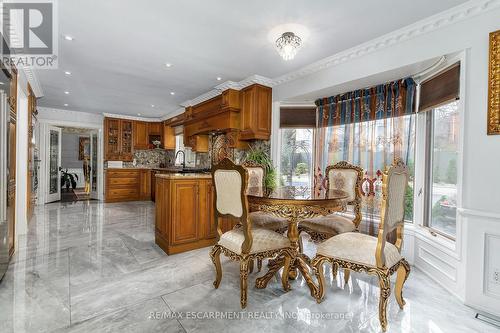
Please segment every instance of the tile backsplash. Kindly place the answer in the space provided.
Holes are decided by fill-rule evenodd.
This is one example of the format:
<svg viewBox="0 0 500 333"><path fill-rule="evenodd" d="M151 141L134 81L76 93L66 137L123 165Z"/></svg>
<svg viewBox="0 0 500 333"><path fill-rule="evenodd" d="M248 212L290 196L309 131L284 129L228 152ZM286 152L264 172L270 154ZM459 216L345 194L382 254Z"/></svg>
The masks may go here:
<svg viewBox="0 0 500 333"><path fill-rule="evenodd" d="M174 165L174 161L175 153L173 150L155 149L150 149L146 150L134 150L134 158L136 161L136 167L158 167L163 164L167 167ZM123 167L133 167L133 162L125 162Z"/></svg>

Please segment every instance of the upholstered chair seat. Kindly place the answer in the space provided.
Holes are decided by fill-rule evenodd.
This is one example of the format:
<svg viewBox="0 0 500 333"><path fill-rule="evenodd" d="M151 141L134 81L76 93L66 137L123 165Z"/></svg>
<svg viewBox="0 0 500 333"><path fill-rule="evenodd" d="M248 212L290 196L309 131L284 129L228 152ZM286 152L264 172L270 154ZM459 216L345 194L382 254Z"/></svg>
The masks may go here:
<svg viewBox="0 0 500 333"><path fill-rule="evenodd" d="M256 227L263 228L275 231L284 230L287 228L288 224L287 220L285 218L281 218L277 217L265 212L261 211L258 211L249 213L249 219L252 223L252 225Z"/></svg>
<svg viewBox="0 0 500 333"><path fill-rule="evenodd" d="M327 179L327 190L341 190L345 192L347 196L345 200L347 206L353 206L353 212L354 216L350 218L337 214L333 214L326 216L302 220L299 224L299 232L305 232L309 234L313 240L319 242L339 234L346 232L351 232L357 230L358 226L361 221L361 194L360 190L362 179L363 171L359 166L352 165L345 161L342 161L328 167L325 172Z"/></svg>
<svg viewBox="0 0 500 333"><path fill-rule="evenodd" d="M373 267L377 267L375 254L378 241L376 237L356 232L346 232L329 239L317 245L317 254L328 257ZM389 268L400 261L402 258L397 248L392 244L387 242L384 247L385 265Z"/></svg>
<svg viewBox="0 0 500 333"><path fill-rule="evenodd" d="M253 241L249 253L250 254L275 250L282 248L290 247L290 242L288 238L282 235L270 230L258 228L254 228L252 232ZM241 254L242 245L245 239L245 237L242 229L233 229L221 235L218 245L222 246L237 254Z"/></svg>
<svg viewBox="0 0 500 333"><path fill-rule="evenodd" d="M335 235L343 233L355 231L356 230L356 226L351 219L337 214L331 214L331 215L302 220L301 222L301 226L310 230L315 230L320 233Z"/></svg>

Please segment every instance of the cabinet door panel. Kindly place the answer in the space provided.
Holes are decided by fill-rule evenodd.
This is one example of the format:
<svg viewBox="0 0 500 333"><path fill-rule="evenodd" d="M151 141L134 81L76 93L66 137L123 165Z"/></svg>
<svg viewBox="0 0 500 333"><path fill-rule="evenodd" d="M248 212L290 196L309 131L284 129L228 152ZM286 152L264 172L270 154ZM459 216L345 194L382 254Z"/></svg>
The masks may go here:
<svg viewBox="0 0 500 333"><path fill-rule="evenodd" d="M171 223L172 227L171 240L172 244L179 244L196 241L198 238L198 181L185 181L183 182L176 182L173 184L172 195L172 218Z"/></svg>
<svg viewBox="0 0 500 333"><path fill-rule="evenodd" d="M121 159L124 161L132 161L133 157L133 122L130 120L120 120L121 126Z"/></svg>
<svg viewBox="0 0 500 333"><path fill-rule="evenodd" d="M121 139L120 130L120 120L112 118L105 118L105 156L107 160L120 160L120 137Z"/></svg>
<svg viewBox="0 0 500 333"><path fill-rule="evenodd" d="M148 145L148 126L147 122L138 121L134 121L134 149L147 149Z"/></svg>
<svg viewBox="0 0 500 333"><path fill-rule="evenodd" d="M211 180L201 182L200 197L200 225L202 229L201 231L200 238L206 238L204 239L215 238L217 234L214 216L213 199L213 188Z"/></svg>

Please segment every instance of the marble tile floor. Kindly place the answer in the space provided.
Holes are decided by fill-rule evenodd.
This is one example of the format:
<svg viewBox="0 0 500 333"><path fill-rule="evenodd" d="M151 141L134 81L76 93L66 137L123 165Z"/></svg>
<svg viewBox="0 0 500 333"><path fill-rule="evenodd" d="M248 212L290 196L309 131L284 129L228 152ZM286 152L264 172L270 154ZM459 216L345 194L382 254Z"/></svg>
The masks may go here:
<svg viewBox="0 0 500 333"><path fill-rule="evenodd" d="M239 303L239 265L223 260L223 279L218 290L213 289L214 270L206 248L172 256L168 256L154 244L154 203L140 202L108 204L91 202L57 203L37 207L27 236L20 239L19 247L0 286L0 332L257 332L381 332L378 317L378 286L376 278L353 272L349 285L344 286L341 272L335 280L328 274L329 287L324 303L317 304L310 296L302 278L292 282L292 291L284 293L278 280L272 280L267 289L259 290L253 287L257 272L250 275L248 305L246 311L241 311ZM474 319L475 313L414 267L404 289L406 304L404 311L400 311L392 294L388 309L389 332L500 332L499 328ZM305 250L310 255L314 255L314 245L305 239Z"/></svg>

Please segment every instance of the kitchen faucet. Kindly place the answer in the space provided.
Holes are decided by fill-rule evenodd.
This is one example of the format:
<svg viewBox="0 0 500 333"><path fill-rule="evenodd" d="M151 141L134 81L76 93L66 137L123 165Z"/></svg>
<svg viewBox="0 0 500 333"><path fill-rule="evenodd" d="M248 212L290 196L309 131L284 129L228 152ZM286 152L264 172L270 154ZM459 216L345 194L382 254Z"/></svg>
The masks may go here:
<svg viewBox="0 0 500 333"><path fill-rule="evenodd" d="M174 161L176 161L179 154L180 153L182 153L183 157L182 164L183 169L187 168L186 167L185 158L185 152L181 150L180 150L176 152L174 159Z"/></svg>

